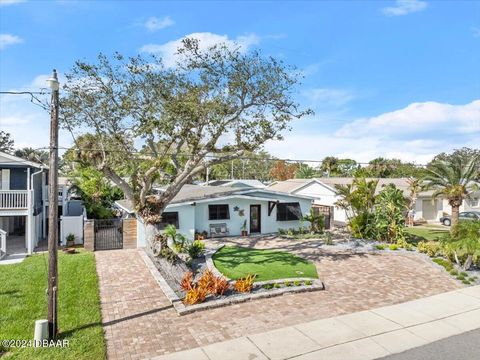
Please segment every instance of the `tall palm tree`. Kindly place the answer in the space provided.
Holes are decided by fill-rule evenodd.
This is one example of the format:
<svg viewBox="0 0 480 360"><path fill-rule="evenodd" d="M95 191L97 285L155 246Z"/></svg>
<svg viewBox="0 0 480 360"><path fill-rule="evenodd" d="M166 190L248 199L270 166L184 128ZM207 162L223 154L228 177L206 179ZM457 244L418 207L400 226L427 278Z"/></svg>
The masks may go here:
<svg viewBox="0 0 480 360"><path fill-rule="evenodd" d="M470 194L478 190L478 186L474 180L478 178L478 165L480 161L480 156L476 155L469 157L456 156L445 160L438 160L433 162L428 166L426 175L424 178L424 189L429 190L434 190L433 194L433 198L443 197L447 200L452 209L452 230L459 218L459 211L464 199L469 198Z"/></svg>
<svg viewBox="0 0 480 360"><path fill-rule="evenodd" d="M330 177L332 174L337 172L338 165L339 159L335 157L331 156L328 156L323 159L319 169L325 172L327 177Z"/></svg>

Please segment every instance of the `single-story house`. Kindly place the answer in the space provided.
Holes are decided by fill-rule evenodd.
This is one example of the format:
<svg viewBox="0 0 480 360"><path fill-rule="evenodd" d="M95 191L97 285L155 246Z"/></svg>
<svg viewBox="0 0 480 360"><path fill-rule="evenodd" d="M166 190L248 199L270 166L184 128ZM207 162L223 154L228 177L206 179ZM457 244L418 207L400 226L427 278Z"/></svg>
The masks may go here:
<svg viewBox="0 0 480 360"><path fill-rule="evenodd" d="M245 223L248 234L267 234L276 233L280 229L299 228L302 224L302 217L310 211L312 199L306 196L294 194L288 194L266 189L246 188L239 188L219 186L185 185L167 206L162 216L163 222L158 225L160 230L169 224L174 224L180 233L190 239L194 239L195 233L207 232L208 236L240 236ZM116 206L123 212L124 216L136 216L132 204L127 200L116 201ZM137 217L137 238L138 246L145 246L145 229L139 217Z"/></svg>
<svg viewBox="0 0 480 360"><path fill-rule="evenodd" d="M270 190L284 192L291 194L313 197L314 201L313 206L328 206L332 208L334 221L339 224L346 223L347 219L347 215L345 211L335 206L335 204L340 198L337 194L335 186L351 184L355 178L327 177L323 178L303 179L291 179L284 181L278 181L271 184L267 189ZM432 197L433 191L425 191L419 193L415 205L415 220L424 220L428 222L437 222L445 214L451 214L451 208L446 199L437 199L435 201ZM403 191L405 197L409 197L409 184L407 178L378 178L377 193L387 184L393 184L399 189ZM464 201L460 211L480 210L480 192L473 194L472 199Z"/></svg>

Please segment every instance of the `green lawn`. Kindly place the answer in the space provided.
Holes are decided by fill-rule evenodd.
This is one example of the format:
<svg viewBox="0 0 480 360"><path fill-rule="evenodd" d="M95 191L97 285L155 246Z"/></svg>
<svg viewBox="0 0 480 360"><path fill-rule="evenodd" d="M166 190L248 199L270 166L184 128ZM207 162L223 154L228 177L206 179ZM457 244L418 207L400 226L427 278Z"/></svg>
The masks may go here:
<svg viewBox="0 0 480 360"><path fill-rule="evenodd" d="M407 233L407 240L413 243L417 243L420 241L431 241L429 240L437 241L441 239L448 232L449 228L445 228L429 226L419 226L415 227L408 227L405 229Z"/></svg>
<svg viewBox="0 0 480 360"><path fill-rule="evenodd" d="M59 252L59 296L58 313L59 339L69 339L69 348L38 348L8 349L5 358L13 359L105 359L105 345L101 320L100 303L94 255L81 250L79 254L70 255ZM0 265L0 340L11 339L33 339L34 323L36 319L46 319L47 309L45 290L47 286L47 254L29 256L20 264ZM0 357L5 349L0 346Z"/></svg>
<svg viewBox="0 0 480 360"><path fill-rule="evenodd" d="M213 255L213 260L215 265L219 271L229 278L236 279L243 277L249 274L256 274L256 281L261 281L286 278L306 277L309 278L318 278L318 276L315 265L309 261L287 252L246 248L230 246L225 246Z"/></svg>

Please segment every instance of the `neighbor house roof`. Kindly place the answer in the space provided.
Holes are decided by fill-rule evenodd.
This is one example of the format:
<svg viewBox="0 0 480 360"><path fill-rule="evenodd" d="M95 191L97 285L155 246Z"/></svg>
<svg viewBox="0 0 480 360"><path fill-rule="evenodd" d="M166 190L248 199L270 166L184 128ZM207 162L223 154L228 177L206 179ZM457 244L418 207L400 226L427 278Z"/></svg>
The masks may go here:
<svg viewBox="0 0 480 360"><path fill-rule="evenodd" d="M225 179L223 180L210 180L207 184L207 182L202 184L202 185L207 186L219 186L238 187L245 186L243 187L264 188L265 186L261 181L254 179Z"/></svg>
<svg viewBox="0 0 480 360"><path fill-rule="evenodd" d="M272 190L293 193L309 183L318 182L323 184L335 190L335 185L347 185L352 183L355 178L351 177L321 177L323 178L301 179L291 179L284 181L279 181L274 183L267 188ZM367 178L366 181L378 180L376 192L380 192L385 185L392 184L394 185L403 192L406 197L409 193L408 186L409 188L408 178ZM428 196L432 192L422 192L419 196Z"/></svg>
<svg viewBox="0 0 480 360"><path fill-rule="evenodd" d="M42 164L30 161L24 159L10 154L5 152L0 151L0 164L7 164L16 165L21 164L19 165L24 165L41 169L42 168L48 168L47 166Z"/></svg>

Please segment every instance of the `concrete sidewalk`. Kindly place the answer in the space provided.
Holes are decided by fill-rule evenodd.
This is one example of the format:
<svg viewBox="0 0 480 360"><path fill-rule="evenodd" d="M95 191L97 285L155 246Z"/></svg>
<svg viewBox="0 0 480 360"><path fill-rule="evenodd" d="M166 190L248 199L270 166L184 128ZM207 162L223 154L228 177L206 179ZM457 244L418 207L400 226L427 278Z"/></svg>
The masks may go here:
<svg viewBox="0 0 480 360"><path fill-rule="evenodd" d="M480 328L480 286L475 286L391 306L314 321L267 332L248 336L185 351L170 354L153 358L157 360L251 360L256 359L263 360L268 359L273 360L292 359L305 360L374 359L401 352L468 331Z"/></svg>

